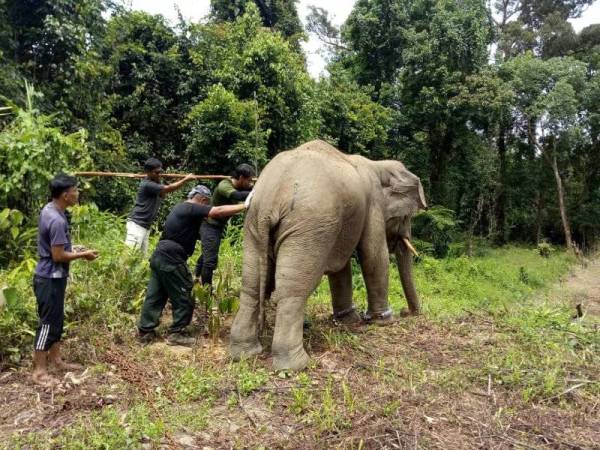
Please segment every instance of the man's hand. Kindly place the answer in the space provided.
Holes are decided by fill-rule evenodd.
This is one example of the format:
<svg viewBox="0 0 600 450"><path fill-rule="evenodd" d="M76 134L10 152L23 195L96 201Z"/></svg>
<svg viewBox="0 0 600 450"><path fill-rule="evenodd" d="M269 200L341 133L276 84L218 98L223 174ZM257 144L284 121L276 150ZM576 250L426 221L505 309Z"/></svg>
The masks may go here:
<svg viewBox="0 0 600 450"><path fill-rule="evenodd" d="M250 207L251 201L255 193L254 188L249 194L246 199L244 203L246 209L248 209Z"/></svg>
<svg viewBox="0 0 600 450"><path fill-rule="evenodd" d="M187 182L193 179L194 179L194 174L191 173L173 183L163 186L161 193L160 191L160 196L164 198L166 194L170 193L180 188Z"/></svg>
<svg viewBox="0 0 600 450"><path fill-rule="evenodd" d="M92 261L96 259L99 255L98 251L94 250L87 250L78 254L85 259L89 261Z"/></svg>

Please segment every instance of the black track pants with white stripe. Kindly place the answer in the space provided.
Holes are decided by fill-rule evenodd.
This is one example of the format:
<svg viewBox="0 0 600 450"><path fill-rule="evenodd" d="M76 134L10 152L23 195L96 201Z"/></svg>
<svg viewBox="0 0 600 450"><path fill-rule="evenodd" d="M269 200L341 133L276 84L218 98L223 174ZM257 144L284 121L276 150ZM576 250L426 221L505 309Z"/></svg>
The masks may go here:
<svg viewBox="0 0 600 450"><path fill-rule="evenodd" d="M33 288L37 300L39 321L34 345L34 349L38 351L48 351L51 346L56 342L60 341L62 335L64 322L64 301L67 282L67 278L45 278L34 275Z"/></svg>

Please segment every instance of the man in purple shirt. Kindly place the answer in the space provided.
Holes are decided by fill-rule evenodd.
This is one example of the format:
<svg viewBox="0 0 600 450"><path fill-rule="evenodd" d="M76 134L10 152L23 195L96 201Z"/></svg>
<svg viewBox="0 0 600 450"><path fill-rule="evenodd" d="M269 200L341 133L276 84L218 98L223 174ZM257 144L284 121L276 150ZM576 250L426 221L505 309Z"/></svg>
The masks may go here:
<svg viewBox="0 0 600 450"><path fill-rule="evenodd" d="M69 231L69 225L65 212L66 208L77 204L79 196L76 178L59 173L50 183L52 201L45 205L40 213L38 235L38 250L39 260L34 273L33 286L38 306L39 322L35 339L33 382L46 386L54 384L58 381L47 373L48 363L60 370L72 370L80 368L78 365L65 363L60 357L60 340L63 332L64 314L64 300L70 261L77 259L95 260L98 254L95 250L73 252Z"/></svg>

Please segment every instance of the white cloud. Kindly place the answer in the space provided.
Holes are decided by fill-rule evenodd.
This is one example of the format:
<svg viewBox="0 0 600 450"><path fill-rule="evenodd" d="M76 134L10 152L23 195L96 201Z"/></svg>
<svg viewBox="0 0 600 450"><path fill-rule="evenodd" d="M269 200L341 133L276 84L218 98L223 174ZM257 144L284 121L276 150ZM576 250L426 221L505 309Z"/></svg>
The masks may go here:
<svg viewBox="0 0 600 450"><path fill-rule="evenodd" d="M582 29L592 24L596 24L600 23L600 0L597 0L589 7L585 10L580 18L574 19L569 20L577 33Z"/></svg>
<svg viewBox="0 0 600 450"><path fill-rule="evenodd" d="M346 19L350 13L356 0L300 0L298 3L298 13L304 24L307 15L309 11L308 7L311 5L320 7L328 11L333 24L339 27ZM326 61L321 54L323 44L313 35L310 35L308 42L304 43L303 48L307 56L307 64L309 72L313 78L318 78L318 76L325 72Z"/></svg>

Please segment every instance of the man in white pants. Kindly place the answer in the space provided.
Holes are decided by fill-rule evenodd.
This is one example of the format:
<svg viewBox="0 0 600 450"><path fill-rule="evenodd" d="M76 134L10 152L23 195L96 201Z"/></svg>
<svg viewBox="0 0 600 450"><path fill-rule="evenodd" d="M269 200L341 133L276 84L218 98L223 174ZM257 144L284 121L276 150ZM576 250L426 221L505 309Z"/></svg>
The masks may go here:
<svg viewBox="0 0 600 450"><path fill-rule="evenodd" d="M147 176L140 184L137 195L135 205L127 220L126 227L126 235L125 244L131 248L135 248L141 250L145 255L147 252L151 225L157 217L161 202L165 195L178 189L184 185L189 180L193 179L192 173L177 182L167 185L160 184L160 176L163 170L161 161L155 158L149 158L144 165L144 170Z"/></svg>

